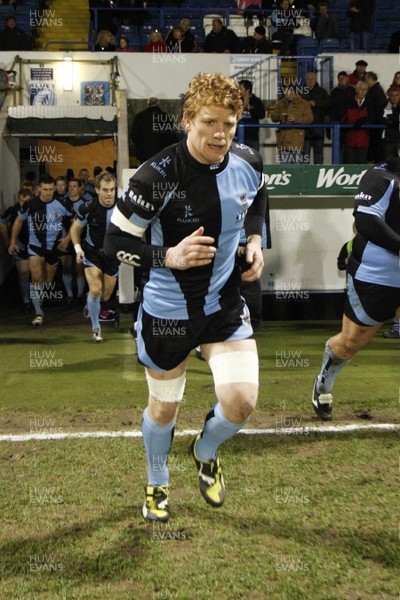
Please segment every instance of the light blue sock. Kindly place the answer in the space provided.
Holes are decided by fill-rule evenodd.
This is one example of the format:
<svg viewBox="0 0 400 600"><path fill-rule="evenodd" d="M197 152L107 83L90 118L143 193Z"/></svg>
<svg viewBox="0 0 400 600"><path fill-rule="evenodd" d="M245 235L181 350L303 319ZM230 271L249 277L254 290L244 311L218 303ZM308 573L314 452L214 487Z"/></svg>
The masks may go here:
<svg viewBox="0 0 400 600"><path fill-rule="evenodd" d="M169 481L169 473L167 463L168 457L172 442L174 433L175 422L165 425L159 425L154 422L148 414L148 409L146 408L143 413L142 428L143 439L146 451L148 467L148 485L167 486Z"/></svg>
<svg viewBox="0 0 400 600"><path fill-rule="evenodd" d="M323 355L321 371L317 379L317 391L320 393L330 393L331 391L336 377L339 373L350 361L350 359L345 360L335 356L327 342L325 348Z"/></svg>
<svg viewBox="0 0 400 600"><path fill-rule="evenodd" d="M206 415L205 424L201 436L197 441L195 449L197 457L202 461L208 461L215 458L217 449L222 443L235 435L246 423L248 419L241 423L237 424L230 421L223 415L220 403L217 403L211 411Z"/></svg>
<svg viewBox="0 0 400 600"><path fill-rule="evenodd" d="M29 280L19 280L19 285L24 304L29 304L30 302L30 284Z"/></svg>
<svg viewBox="0 0 400 600"><path fill-rule="evenodd" d="M69 273L63 273L62 276L63 283L68 297L71 298L73 297L72 286L72 275Z"/></svg>
<svg viewBox="0 0 400 600"><path fill-rule="evenodd" d="M87 304L88 310L92 324L92 330L98 329L100 328L99 317L101 301L101 298L99 297L94 298L89 294L87 298Z"/></svg>
<svg viewBox="0 0 400 600"><path fill-rule="evenodd" d="M32 301L35 311L35 315L43 315L42 304L42 300L44 285L44 283L30 283L30 297Z"/></svg>

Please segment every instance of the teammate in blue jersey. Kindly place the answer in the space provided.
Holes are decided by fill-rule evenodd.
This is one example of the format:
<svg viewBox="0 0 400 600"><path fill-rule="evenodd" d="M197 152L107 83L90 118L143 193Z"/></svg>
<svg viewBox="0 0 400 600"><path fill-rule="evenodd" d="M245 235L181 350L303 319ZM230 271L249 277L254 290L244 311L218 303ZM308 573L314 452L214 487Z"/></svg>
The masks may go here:
<svg viewBox="0 0 400 600"><path fill-rule="evenodd" d="M104 237L114 209L116 194L116 181L114 176L107 172L103 172L95 178L95 188L97 196L88 202L83 203L78 210L76 219L73 223L71 229L71 238L75 248L77 264L83 263L86 278L89 288L87 300L87 309L92 323L92 340L97 343L103 341L99 318L101 308L114 311L115 307L112 298L116 283L118 274L119 263L117 259L107 257L104 252ZM81 241L81 234L86 225L87 227L86 237L82 250Z"/></svg>
<svg viewBox="0 0 400 600"><path fill-rule="evenodd" d="M327 421L332 419L332 390L335 378L340 371L363 346L369 341L388 319L392 318L400 304L400 209L399 194L400 172L400 156L391 159L368 170L361 180L355 199L354 217L357 233L353 241L351 254L348 261L347 274L348 293L343 318L341 332L327 340L324 353L321 370L314 383L312 398L313 407L320 418Z"/></svg>
<svg viewBox="0 0 400 600"><path fill-rule="evenodd" d="M76 264L76 267L73 266L73 258L75 255L72 243L71 241L66 251L60 252L62 267L62 277L65 289L67 293L67 304L72 304L74 300L72 287L73 283L73 275L76 274L77 303L81 305L86 282L83 269L82 264ZM84 202L80 192L83 182L78 178L71 178L68 183L68 191L65 198L65 203L70 212L76 216L80 207ZM71 220L67 217L63 222L63 235L68 235L71 225Z"/></svg>
<svg viewBox="0 0 400 600"><path fill-rule="evenodd" d="M212 507L220 507L224 501L224 483L217 451L219 446L238 432L246 423L255 406L258 393L258 356L248 311L239 293L240 274L235 259L241 229L244 225L247 237L246 256L250 268L241 275L244 280L251 281L260 277L263 264L261 236L266 210L267 194L264 182L262 158L258 152L248 147L232 143L243 105L238 84L225 75L200 73L191 82L184 101L183 123L188 138L168 147L141 165L129 184L129 188L117 204L106 237L106 252L124 262L149 270L149 278L143 289L143 300L138 314L137 331L138 357L145 368L149 392L148 405L143 414L142 429L147 458L148 480L142 514L149 521L167 521L169 517L168 500L169 476L167 463L179 405L184 393L187 357L198 344L212 371L217 402L207 415L202 433L191 442L190 451L197 468L201 494Z"/></svg>
<svg viewBox="0 0 400 600"><path fill-rule="evenodd" d="M17 239L18 252L15 256L18 275L18 281L24 306L24 312L29 314L30 308L30 274L29 270L27 246L29 239L28 223L25 221L23 224ZM0 232L4 240L7 248L10 243L10 234L14 223L19 213L23 208L25 204L32 196L31 189L23 188L18 191L18 202L5 210L0 217Z"/></svg>
<svg viewBox="0 0 400 600"><path fill-rule="evenodd" d="M67 248L70 236L62 237L63 221L65 217L71 218L72 214L67 208L63 200L54 198L54 179L50 176L43 176L38 183L39 195L34 197L25 204L14 222L9 249L9 254L19 254L17 240L24 221L27 220L29 229L28 258L31 277L30 295L36 313L32 325L41 326L44 321L44 314L42 308L43 299L47 296L52 297L54 293L52 289L54 278L59 260L59 251Z"/></svg>

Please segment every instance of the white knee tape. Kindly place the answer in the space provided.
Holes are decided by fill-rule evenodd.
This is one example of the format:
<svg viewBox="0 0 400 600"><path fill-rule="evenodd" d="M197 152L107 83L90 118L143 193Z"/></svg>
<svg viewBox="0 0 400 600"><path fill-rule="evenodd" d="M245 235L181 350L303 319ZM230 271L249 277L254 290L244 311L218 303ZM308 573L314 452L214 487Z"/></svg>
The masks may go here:
<svg viewBox="0 0 400 600"><path fill-rule="evenodd" d="M172 403L176 403L181 401L184 393L186 378L186 371L180 377L170 380L162 380L156 379L149 375L146 369L146 375L149 392L154 398L161 402Z"/></svg>
<svg viewBox="0 0 400 600"><path fill-rule="evenodd" d="M209 365L212 371L215 385L237 383L246 383L259 384L259 365L258 356L255 352L249 351L232 351L215 355L209 359Z"/></svg>

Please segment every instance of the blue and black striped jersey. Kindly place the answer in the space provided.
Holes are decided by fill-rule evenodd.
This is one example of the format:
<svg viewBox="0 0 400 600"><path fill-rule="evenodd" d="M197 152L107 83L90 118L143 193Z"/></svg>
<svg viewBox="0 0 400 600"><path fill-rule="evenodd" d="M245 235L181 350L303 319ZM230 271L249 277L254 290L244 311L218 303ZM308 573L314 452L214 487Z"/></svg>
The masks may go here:
<svg viewBox="0 0 400 600"><path fill-rule="evenodd" d="M183 319L212 314L236 299L239 280L238 272L235 268L235 257L241 231L244 226L247 235L256 234L261 236L267 203L267 191L264 182L262 158L258 152L246 146L233 143L222 164L201 164L191 156L184 140L177 144L170 146L142 165L130 181L129 187L117 204L108 233L110 240L108 251L122 260L132 255L131 264L150 269L149 279L143 290L143 306L145 311L153 316ZM185 270L162 268L166 250L197 230L200 226L204 226L204 235L213 237L217 251L211 264ZM139 243L139 239L149 227L150 231L149 244Z"/></svg>
<svg viewBox="0 0 400 600"><path fill-rule="evenodd" d="M355 225L358 233L354 239L348 269L349 273L361 281L394 287L400 287L400 198L399 194L400 172L400 159L392 159L387 163L382 163L367 171L361 180L355 199L355 207L354 211Z"/></svg>
<svg viewBox="0 0 400 600"><path fill-rule="evenodd" d="M63 200L54 198L49 202L44 202L37 195L24 204L23 209L18 214L21 219L28 221L29 235L29 245L42 248L43 250L52 251L56 250L58 241L62 238L63 220L66 217L72 217L72 212L68 210Z"/></svg>

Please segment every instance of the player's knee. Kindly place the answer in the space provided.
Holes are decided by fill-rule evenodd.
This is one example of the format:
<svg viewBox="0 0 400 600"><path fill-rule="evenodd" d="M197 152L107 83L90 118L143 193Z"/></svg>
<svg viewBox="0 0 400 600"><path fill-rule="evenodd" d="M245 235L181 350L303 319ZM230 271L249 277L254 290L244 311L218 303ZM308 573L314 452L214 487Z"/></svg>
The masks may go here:
<svg viewBox="0 0 400 600"><path fill-rule="evenodd" d="M223 408L225 414L228 419L236 423L241 423L250 417L256 406L258 395L258 385L252 384L234 384L236 385L228 386L216 387L216 394Z"/></svg>
<svg viewBox="0 0 400 600"><path fill-rule="evenodd" d="M93 298L97 298L101 296L102 290L101 286L94 285L90 287L90 294Z"/></svg>
<svg viewBox="0 0 400 600"><path fill-rule="evenodd" d="M355 354L358 350L368 343L369 339L368 335L362 333L348 336L344 339L344 351L347 355L351 356Z"/></svg>

